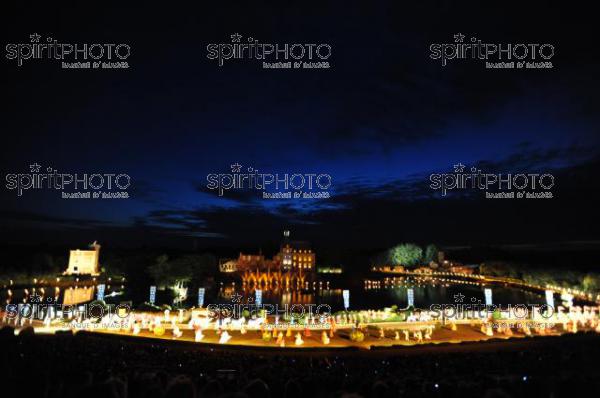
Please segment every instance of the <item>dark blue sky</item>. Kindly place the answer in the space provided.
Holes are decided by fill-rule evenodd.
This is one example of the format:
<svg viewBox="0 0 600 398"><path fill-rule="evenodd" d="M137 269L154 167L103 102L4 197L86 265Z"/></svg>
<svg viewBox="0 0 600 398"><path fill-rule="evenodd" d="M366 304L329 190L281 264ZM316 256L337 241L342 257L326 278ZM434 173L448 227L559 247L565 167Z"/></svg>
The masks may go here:
<svg viewBox="0 0 600 398"><path fill-rule="evenodd" d="M567 10L553 3L503 5L495 10L473 5L461 9L439 1L434 5L409 7L391 2L375 2L369 6L346 3L318 6L284 6L269 2L246 9L163 6L35 9L5 4L2 17L3 43L26 43L33 32L74 43L113 42L132 45L129 70L62 70L56 61L32 60L21 66L2 58L3 95L2 174L25 173L33 162L67 173L124 172L132 177L129 200L66 200L56 192L30 191L20 197L4 187L0 193L2 240L9 243L23 242L76 244L97 239L112 245L255 246L276 243L283 228L291 228L297 236L324 245L376 248L407 240L445 244L514 243L600 239L596 225L598 190L594 182L598 165L598 56L594 51L594 18L585 9ZM449 173L457 162L493 173L548 172L557 176L552 200L484 200L481 194L443 197L427 188L430 173ZM268 173L326 173L332 176L331 199L265 200L256 191L240 191L219 197L205 188L207 173L230 173L230 164L239 163ZM237 32L265 43L328 43L332 46L331 69L267 70L254 60L230 60L221 67L206 57L208 43L231 43L230 35ZM492 43L552 43L555 47L552 69L490 70L480 60L456 60L445 66L429 57L430 43L452 43L457 32Z"/></svg>

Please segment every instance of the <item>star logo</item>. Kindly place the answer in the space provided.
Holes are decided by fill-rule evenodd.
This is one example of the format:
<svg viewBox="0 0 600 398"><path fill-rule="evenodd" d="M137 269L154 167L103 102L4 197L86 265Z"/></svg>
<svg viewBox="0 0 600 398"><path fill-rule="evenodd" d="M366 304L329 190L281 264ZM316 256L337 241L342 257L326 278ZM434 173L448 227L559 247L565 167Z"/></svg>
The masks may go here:
<svg viewBox="0 0 600 398"><path fill-rule="evenodd" d="M236 162L237 163L230 165L232 172L237 173L239 173L241 169L242 165L241 165Z"/></svg>
<svg viewBox="0 0 600 398"><path fill-rule="evenodd" d="M465 297L462 293L459 293L454 295L454 301L462 303Z"/></svg>
<svg viewBox="0 0 600 398"><path fill-rule="evenodd" d="M232 40L233 43L239 43L241 41L242 35L239 34L239 33L235 33L230 36Z"/></svg>
<svg viewBox="0 0 600 398"><path fill-rule="evenodd" d="M35 163L29 166L32 173L38 173L41 167L39 164Z"/></svg>
<svg viewBox="0 0 600 398"><path fill-rule="evenodd" d="M462 43L464 41L465 35L462 34L462 33L458 33L454 35L454 38L456 43Z"/></svg>
<svg viewBox="0 0 600 398"><path fill-rule="evenodd" d="M35 293L31 295L30 296L30 302L33 303L40 303L41 301L41 296Z"/></svg>
<svg viewBox="0 0 600 398"><path fill-rule="evenodd" d="M41 37L41 35L34 33L35 34L31 34L30 37L32 43L38 43Z"/></svg>
<svg viewBox="0 0 600 398"><path fill-rule="evenodd" d="M458 173L462 173L465 167L466 166L461 163L460 163L453 166L454 168L454 172Z"/></svg>
<svg viewBox="0 0 600 398"><path fill-rule="evenodd" d="M232 296L232 302L235 303L240 303L242 299L242 296L240 294L236 293L235 292Z"/></svg>

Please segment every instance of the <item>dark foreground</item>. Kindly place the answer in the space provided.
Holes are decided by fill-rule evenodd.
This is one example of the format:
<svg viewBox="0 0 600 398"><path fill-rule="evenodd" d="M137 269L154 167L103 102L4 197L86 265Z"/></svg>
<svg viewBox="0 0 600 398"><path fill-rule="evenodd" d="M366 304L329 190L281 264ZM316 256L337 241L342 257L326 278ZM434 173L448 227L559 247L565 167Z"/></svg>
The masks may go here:
<svg viewBox="0 0 600 398"><path fill-rule="evenodd" d="M0 388L2 397L120 397L263 397L322 397L351 395L386 397L450 396L463 397L574 397L581 391L593 395L600 390L600 336L596 334L582 334L557 337L538 337L515 341L495 341L447 346L434 346L368 351L296 351L288 348L281 351L237 349L200 346L192 344L80 333L76 335L36 336L24 334L15 337L11 330L3 329L0 338L2 354L0 360L3 384Z"/></svg>

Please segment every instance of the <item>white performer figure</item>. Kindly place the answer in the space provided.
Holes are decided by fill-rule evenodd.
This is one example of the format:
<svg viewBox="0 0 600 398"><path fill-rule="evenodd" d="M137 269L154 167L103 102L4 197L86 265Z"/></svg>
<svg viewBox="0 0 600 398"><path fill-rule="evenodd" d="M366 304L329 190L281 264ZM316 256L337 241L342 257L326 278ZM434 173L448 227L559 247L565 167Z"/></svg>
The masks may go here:
<svg viewBox="0 0 600 398"><path fill-rule="evenodd" d="M379 338L385 338L385 333L383 328L379 330Z"/></svg>
<svg viewBox="0 0 600 398"><path fill-rule="evenodd" d="M409 331L407 330L403 330L404 338L405 336L405 341L409 341L410 339Z"/></svg>
<svg viewBox="0 0 600 398"><path fill-rule="evenodd" d="M224 344L228 342L231 338L231 337L227 331L223 331L221 334L219 341L220 344Z"/></svg>
<svg viewBox="0 0 600 398"><path fill-rule="evenodd" d="M139 322L135 321L133 325L133 333L134 335L138 335L139 334L141 330Z"/></svg>
<svg viewBox="0 0 600 398"><path fill-rule="evenodd" d="M240 330L240 334L245 335L247 332L245 325L242 323Z"/></svg>
<svg viewBox="0 0 600 398"><path fill-rule="evenodd" d="M299 346L304 344L304 341L303 341L300 333L299 332L296 334L295 341L295 345Z"/></svg>
<svg viewBox="0 0 600 398"><path fill-rule="evenodd" d="M399 340L400 338L399 332L397 331L396 330L394 338L395 340Z"/></svg>
<svg viewBox="0 0 600 398"><path fill-rule="evenodd" d="M493 334L493 329L490 323L486 324L486 330L485 334L490 337L491 337L495 334Z"/></svg>
<svg viewBox="0 0 600 398"><path fill-rule="evenodd" d="M325 331L323 331L322 334L322 342L324 345L328 345L330 342L330 340Z"/></svg>
<svg viewBox="0 0 600 398"><path fill-rule="evenodd" d="M173 326L172 333L174 338L179 338L181 337L183 333L175 323Z"/></svg>
<svg viewBox="0 0 600 398"><path fill-rule="evenodd" d="M431 329L427 328L429 329L426 329L424 336L424 338L429 340L431 339L431 335L432 333Z"/></svg>
<svg viewBox="0 0 600 398"><path fill-rule="evenodd" d="M199 328L195 330L195 340L196 342L200 342L204 337L204 336L201 329Z"/></svg>
<svg viewBox="0 0 600 398"><path fill-rule="evenodd" d="M279 332L277 336L276 344L278 345L282 345L281 344L284 339L284 337L283 332Z"/></svg>
<svg viewBox="0 0 600 398"><path fill-rule="evenodd" d="M420 343L423 342L423 336L421 331L418 331L413 333L413 337Z"/></svg>

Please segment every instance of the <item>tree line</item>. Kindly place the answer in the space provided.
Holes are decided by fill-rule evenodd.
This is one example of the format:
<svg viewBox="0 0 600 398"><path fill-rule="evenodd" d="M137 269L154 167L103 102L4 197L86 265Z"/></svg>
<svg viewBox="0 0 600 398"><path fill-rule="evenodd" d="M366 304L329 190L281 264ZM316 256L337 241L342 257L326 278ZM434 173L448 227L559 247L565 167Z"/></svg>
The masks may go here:
<svg viewBox="0 0 600 398"><path fill-rule="evenodd" d="M428 264L433 261L437 261L439 250L437 246L433 244L426 245L424 248L414 243L402 243L392 247L377 255L375 257L372 261L372 265L401 265L407 267L413 267L424 264Z"/></svg>

